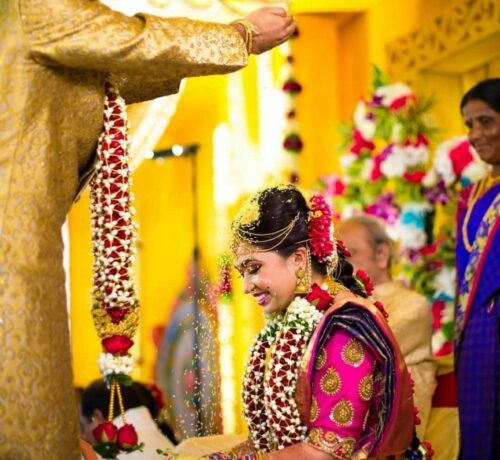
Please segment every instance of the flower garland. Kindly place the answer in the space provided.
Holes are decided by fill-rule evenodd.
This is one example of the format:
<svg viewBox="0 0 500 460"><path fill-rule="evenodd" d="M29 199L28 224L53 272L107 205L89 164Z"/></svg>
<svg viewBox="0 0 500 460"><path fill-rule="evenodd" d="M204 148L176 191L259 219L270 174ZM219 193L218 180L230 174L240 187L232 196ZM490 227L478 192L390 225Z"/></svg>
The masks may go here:
<svg viewBox="0 0 500 460"><path fill-rule="evenodd" d="M322 195L316 194L311 197L310 202L311 205L310 218L308 226L308 234L310 241L311 252L321 264L327 263L331 264L333 262L335 250L335 242L333 233L332 216L332 212L330 207Z"/></svg>
<svg viewBox="0 0 500 460"><path fill-rule="evenodd" d="M103 349L99 359L99 367L111 392L108 421L99 425L93 432L98 443L94 449L105 458L116 458L120 451L133 451L141 448L134 427L126 423L120 388L120 384L130 384L133 361L129 351L133 343L132 338L138 326L138 303L132 275L132 266L134 258L135 225L132 220L134 213L130 188L130 172L128 162L128 153L127 120L124 101L111 83L107 81L105 85L104 118L104 128L98 142L96 172L91 182L91 201L90 205L94 262L93 266L92 313L94 324L101 341ZM115 397L117 399L124 424L119 430L112 422Z"/></svg>
<svg viewBox="0 0 500 460"><path fill-rule="evenodd" d="M302 86L298 80L294 77L293 70L294 57L289 43L285 42L280 48L284 51L286 61L282 69L283 77L282 91L287 95L287 106L285 115L287 122L283 142L283 149L288 153L293 154L289 157L296 157L303 150L303 141L299 132L299 127L297 119L296 100L302 91ZM291 158L292 164L290 174L290 182L298 182L298 169L296 158ZM299 36L298 28L292 36L293 40Z"/></svg>
<svg viewBox="0 0 500 460"><path fill-rule="evenodd" d="M315 284L312 293L305 298L297 297L291 303L284 318L277 317L270 319L260 333L251 349L243 382L243 394L244 414L252 440L256 449L266 451L283 448L303 441L306 436L307 428L301 424L299 413L294 397L299 368L296 364L301 362L311 335L322 318L319 305L325 295L330 299L322 308L329 306L333 300ZM274 346L269 363L269 372L266 373L266 358L268 350ZM319 290L323 295L318 297Z"/></svg>

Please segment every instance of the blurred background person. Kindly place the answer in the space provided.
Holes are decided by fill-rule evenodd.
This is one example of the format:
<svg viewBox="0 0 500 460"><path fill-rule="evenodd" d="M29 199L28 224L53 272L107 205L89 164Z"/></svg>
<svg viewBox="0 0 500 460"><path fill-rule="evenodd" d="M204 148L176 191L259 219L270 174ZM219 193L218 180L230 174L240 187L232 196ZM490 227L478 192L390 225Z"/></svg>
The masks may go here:
<svg viewBox="0 0 500 460"><path fill-rule="evenodd" d="M157 449L164 450L173 447L173 443L163 434L155 421L156 408L152 396L144 385L135 381L132 385L122 385L121 388L126 422L132 424L136 430L140 443L144 443L143 450L120 454L117 458L131 460L145 460L164 459L163 455L157 454ZM80 408L80 422L81 438L85 441L94 444L95 440L92 432L98 425L108 419L110 404L110 393L104 381L100 379L91 383L82 393ZM113 421L118 428L124 425L117 401L115 398L113 414L117 414Z"/></svg>

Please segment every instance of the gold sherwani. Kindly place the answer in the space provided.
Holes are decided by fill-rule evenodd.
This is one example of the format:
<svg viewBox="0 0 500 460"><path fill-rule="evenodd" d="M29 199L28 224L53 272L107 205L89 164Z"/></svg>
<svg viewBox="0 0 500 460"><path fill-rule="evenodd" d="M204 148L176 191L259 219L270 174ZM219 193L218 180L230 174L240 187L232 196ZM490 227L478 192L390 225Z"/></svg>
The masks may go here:
<svg viewBox="0 0 500 460"><path fill-rule="evenodd" d="M104 81L108 73L114 75L127 102L136 102L176 92L181 79L186 76L229 72L245 66L247 57L243 41L233 26L211 24L183 19L163 19L145 15L126 17L92 0L0 0L0 360L0 459L5 460L79 460L77 416L74 404L62 257L61 226L84 177L92 168L95 146L102 127Z"/></svg>
<svg viewBox="0 0 500 460"><path fill-rule="evenodd" d="M425 431L429 416L432 402L432 398L436 385L435 375L437 366L433 357L431 345L432 333L432 316L426 299L421 295L407 288L399 282L392 281L377 285L374 290L374 298L380 300L389 315L388 323L393 332L402 352L409 371L415 383L414 392L414 402L419 411L419 416L422 423L416 428L420 439L425 438Z"/></svg>

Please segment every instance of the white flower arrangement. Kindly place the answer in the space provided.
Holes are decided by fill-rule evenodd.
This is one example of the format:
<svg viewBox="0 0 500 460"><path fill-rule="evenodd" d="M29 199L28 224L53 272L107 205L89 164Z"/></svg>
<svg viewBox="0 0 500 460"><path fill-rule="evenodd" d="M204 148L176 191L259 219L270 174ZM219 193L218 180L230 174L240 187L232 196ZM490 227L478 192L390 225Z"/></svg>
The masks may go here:
<svg viewBox="0 0 500 460"><path fill-rule="evenodd" d="M466 136L457 136L443 142L437 147L432 167L424 180L424 186L431 186L436 185L439 179L443 180L446 186L449 186L458 180L463 180L467 183L475 182L486 176L488 172L488 165L481 160L474 149L470 145ZM457 176L452 159L452 155L455 150L461 148L466 150L470 157L470 161L461 171Z"/></svg>
<svg viewBox="0 0 500 460"><path fill-rule="evenodd" d="M408 97L413 95L413 93L410 88L410 87L403 83L396 83L378 87L374 95L382 98L381 104L386 107L390 107L394 101L403 97Z"/></svg>
<svg viewBox="0 0 500 460"><path fill-rule="evenodd" d="M357 103L353 116L354 126L359 130L362 135L364 139L369 140L373 139L376 129L376 123L374 119L370 114L370 110L365 101L361 100Z"/></svg>
<svg viewBox="0 0 500 460"><path fill-rule="evenodd" d="M133 358L129 355L122 356L118 355L114 355L110 353L105 353L103 352L99 354L98 364L101 374L105 377L112 374L118 375L119 374L124 375L128 375L132 372L134 363Z"/></svg>
<svg viewBox="0 0 500 460"><path fill-rule="evenodd" d="M433 281L433 285L436 290L434 296L437 297L443 297L449 300L453 300L455 296L456 271L454 267L447 267L445 266L439 270Z"/></svg>

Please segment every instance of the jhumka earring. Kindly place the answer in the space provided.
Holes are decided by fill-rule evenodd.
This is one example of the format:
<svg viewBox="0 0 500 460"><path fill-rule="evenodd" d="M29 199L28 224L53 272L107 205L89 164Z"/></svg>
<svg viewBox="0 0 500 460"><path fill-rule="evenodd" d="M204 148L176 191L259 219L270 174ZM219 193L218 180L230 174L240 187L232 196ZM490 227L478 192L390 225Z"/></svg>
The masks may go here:
<svg viewBox="0 0 500 460"><path fill-rule="evenodd" d="M296 287L294 293L297 295L303 295L309 293L311 289L312 280L311 265L310 254L308 249L307 254L307 260L305 269L303 268L298 268L295 273L297 278Z"/></svg>

